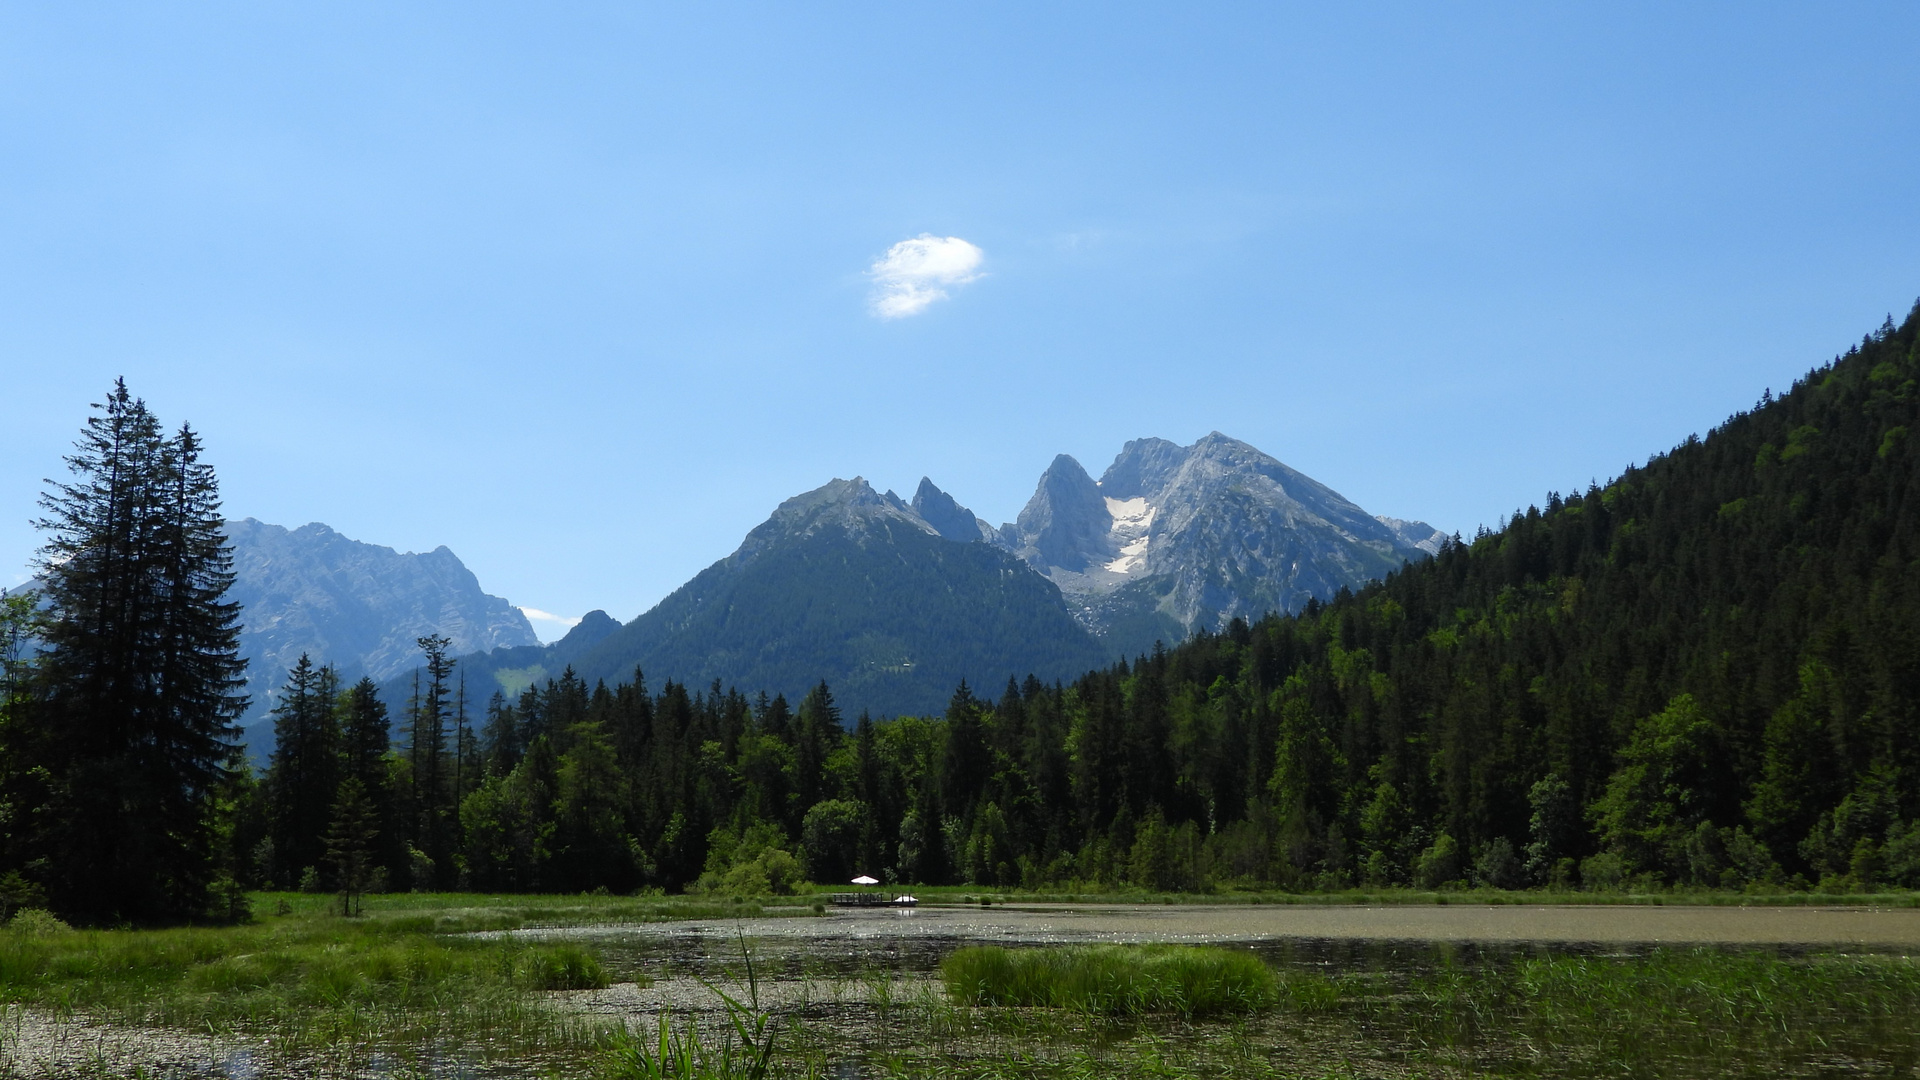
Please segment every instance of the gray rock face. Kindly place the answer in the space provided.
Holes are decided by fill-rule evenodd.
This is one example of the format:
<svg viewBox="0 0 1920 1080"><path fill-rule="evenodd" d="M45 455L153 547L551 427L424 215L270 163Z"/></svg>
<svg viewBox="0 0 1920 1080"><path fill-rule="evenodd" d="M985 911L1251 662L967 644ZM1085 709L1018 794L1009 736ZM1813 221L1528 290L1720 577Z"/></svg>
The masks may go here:
<svg viewBox="0 0 1920 1080"><path fill-rule="evenodd" d="M391 548L352 540L317 522L292 530L247 519L227 522L226 531L233 546L235 581L228 598L242 605L241 651L249 660L247 690L254 700L247 720L257 719L271 709L271 696L303 651L318 663L333 664L349 682L365 675L379 681L418 665L417 637L438 633L452 639L454 656L502 647L539 644L526 616L504 599L484 593L472 572L445 546L424 554L400 553Z"/></svg>
<svg viewBox="0 0 1920 1080"><path fill-rule="evenodd" d="M1092 561L1104 562L1108 553L1112 518L1099 486L1073 457L1063 454L1057 456L1041 478L1037 491L1012 526L1002 527L1001 536L1008 546L1034 567L1051 567L1074 573L1087 571Z"/></svg>
<svg viewBox="0 0 1920 1080"><path fill-rule="evenodd" d="M911 509L946 539L962 542L992 539L994 534L992 528L932 483L931 478L923 477L910 505Z"/></svg>
<svg viewBox="0 0 1920 1080"><path fill-rule="evenodd" d="M1198 630L1218 630L1235 617L1257 618L1271 611L1294 612L1312 598L1326 599L1436 551L1446 537L1424 523L1376 518L1325 486L1247 444L1215 432L1186 448L1160 438L1129 441L1097 483L1064 454L1055 460L1016 523L1002 527L998 540L1059 587L1081 622L1119 653L1144 651L1157 639L1170 643Z"/></svg>
<svg viewBox="0 0 1920 1080"><path fill-rule="evenodd" d="M1404 545L1435 555L1450 538L1446 533L1424 522L1412 521L1379 515L1376 519L1393 531Z"/></svg>

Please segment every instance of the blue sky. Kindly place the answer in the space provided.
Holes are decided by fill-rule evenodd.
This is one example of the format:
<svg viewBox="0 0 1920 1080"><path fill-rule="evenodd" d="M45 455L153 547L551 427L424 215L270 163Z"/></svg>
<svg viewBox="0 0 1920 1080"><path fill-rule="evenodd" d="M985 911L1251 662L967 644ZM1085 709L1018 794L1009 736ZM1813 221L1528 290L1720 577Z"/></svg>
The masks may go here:
<svg viewBox="0 0 1920 1080"><path fill-rule="evenodd" d="M1920 296L1920 7L1883 5L957 5L9 4L0 21L0 567L24 567L36 543L33 501L88 412L119 374L167 420L203 430L232 514L294 526L311 520L406 551L450 545L493 592L546 611L634 616L733 546L784 497L854 473L907 494L924 473L994 523L1013 518L1054 453L1070 452L1097 474L1127 439L1153 434L1187 443L1215 428L1253 443L1370 509L1462 531L1671 447L1833 355Z"/></svg>

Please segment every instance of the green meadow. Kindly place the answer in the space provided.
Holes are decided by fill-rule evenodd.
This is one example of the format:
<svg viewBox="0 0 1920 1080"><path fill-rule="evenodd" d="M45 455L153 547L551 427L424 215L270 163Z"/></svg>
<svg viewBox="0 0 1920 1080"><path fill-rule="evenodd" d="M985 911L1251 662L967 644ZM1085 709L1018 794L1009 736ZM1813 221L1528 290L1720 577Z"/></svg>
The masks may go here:
<svg viewBox="0 0 1920 1080"><path fill-rule="evenodd" d="M1829 948L1482 946L1455 943L1270 941L1226 946L946 942L937 951L836 968L828 940L769 933L767 918L818 918L815 896L743 900L654 897L409 894L368 897L364 916L344 919L327 896L258 894L251 922L227 927L74 930L31 911L0 930L0 990L16 1016L206 1037L209 1053L197 1075L648 1078L845 1077L1230 1077L1910 1075L1920 1058L1920 961L1895 951ZM580 991L674 991L623 1013L579 1008ZM708 929L700 944L660 948L648 925L687 919ZM922 918L950 906L1031 902L1028 898L937 890ZM94 1062L85 1076L164 1076L131 1059ZM11 1023L0 1034L15 1076L37 1075L6 1043L20 1028ZM750 918L756 934L726 935L734 918ZM226 1044L251 1048L243 1063L220 1056Z"/></svg>

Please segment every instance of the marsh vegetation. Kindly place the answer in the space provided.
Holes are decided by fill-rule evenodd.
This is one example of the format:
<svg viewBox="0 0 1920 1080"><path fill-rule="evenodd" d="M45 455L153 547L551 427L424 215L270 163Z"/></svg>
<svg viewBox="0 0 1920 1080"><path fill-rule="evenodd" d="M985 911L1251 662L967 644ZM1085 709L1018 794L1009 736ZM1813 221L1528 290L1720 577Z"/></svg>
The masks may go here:
<svg viewBox="0 0 1920 1080"><path fill-rule="evenodd" d="M502 932L526 926L635 925L764 909L674 900L590 897L400 895L369 899L365 917L342 919L330 897L271 893L256 900L264 913L246 925L155 929L74 929L40 913L25 912L0 933L0 993L7 1003L41 1016L137 1029L188 1031L228 1042L207 1049L213 1071L234 1047L246 1048L249 1068L344 1075L457 1059L468 1064L538 1068L584 1062L615 1044L612 1029L551 1005L552 993L605 987L610 978L592 948L568 941L534 942ZM0 1039L0 1048L15 1071L34 1071L20 1060L30 1049ZM145 1063L117 1062L130 1076Z"/></svg>
<svg viewBox="0 0 1920 1080"><path fill-rule="evenodd" d="M323 895L265 894L255 921L241 926L87 930L28 913L0 932L0 989L14 1016L205 1040L197 1060L163 1069L133 1053L98 1056L82 1069L34 1058L19 1021L0 1031L0 1075L586 1077L614 1080L764 1077L1128 1077L1904 1075L1920 1061L1920 965L1905 951L1859 947L1586 945L1261 937L1205 946L1093 942L1131 919L1134 942L1228 909L1109 908L1076 937L1060 908L1029 913L1047 932L982 930L999 907L938 907L895 919L819 917L810 901L718 902L659 897L406 895L368 897L365 916L344 919Z"/></svg>

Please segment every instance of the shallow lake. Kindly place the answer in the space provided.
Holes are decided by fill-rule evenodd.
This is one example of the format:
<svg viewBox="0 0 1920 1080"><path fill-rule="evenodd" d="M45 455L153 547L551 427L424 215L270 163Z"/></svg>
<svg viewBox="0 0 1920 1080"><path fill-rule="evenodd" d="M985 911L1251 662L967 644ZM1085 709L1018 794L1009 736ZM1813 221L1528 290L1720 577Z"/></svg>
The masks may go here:
<svg viewBox="0 0 1920 1080"><path fill-rule="evenodd" d="M1147 905L1087 905L941 906L912 909L831 909L821 918L708 919L643 925L517 931L522 937L588 939L620 970L615 977L631 977L635 964L663 966L652 975L711 977L738 967L742 938L779 974L855 977L882 969L905 973L930 972L947 953L969 944L1197 943L1246 944L1272 959L1327 963L1343 956L1432 954L1437 943L1466 947L1469 952L1507 953L1636 951L1636 947L1708 945L1795 951L1808 948L1895 951L1920 948L1920 909L1671 906Z"/></svg>
<svg viewBox="0 0 1920 1080"><path fill-rule="evenodd" d="M1528 961L1570 957L1634 959L1706 949L1715 954L1797 958L1843 955L1896 959L1920 950L1920 911L1905 909L1668 906L1054 905L929 906L911 910L831 909L821 917L706 919L645 925L517 931L523 937L588 941L622 986L570 996L581 1010L645 1027L663 1013L679 1014L708 1032L725 1030L716 988L745 997L743 949L751 949L761 1005L804 1025L843 1076L873 1075L862 1063L919 1046L940 1026L938 962L954 950L977 943L1019 947L1098 943L1208 943L1250 949L1282 971L1335 976L1354 998L1328 1014L1276 1014L1229 1026L1149 1021L1076 1036L1084 1046L1123 1042L1142 1032L1201 1056L1223 1030L1264 1047L1252 1060L1337 1063L1364 1057L1391 1074L1418 1063L1541 1074L1607 1075L1640 1050L1594 1040L1566 1070L1528 1024L1526 1004L1482 995L1464 1014L1434 994L1456 979L1498 981ZM1825 1075L1912 1067L1914 1025L1841 1004L1840 1012L1800 1018L1804 1032L1760 1052L1775 1074ZM1715 1075L1752 1066L1732 1028L1706 1049L1674 1047L1638 1064L1658 1075ZM974 1025L934 1049L955 1061L1029 1052L1036 1045ZM1647 1030L1662 1040L1694 1037L1699 1017L1679 1016ZM1452 1014L1432 1022L1435 1007Z"/></svg>

